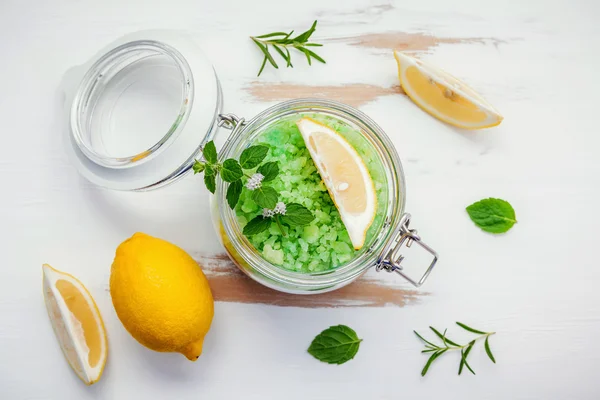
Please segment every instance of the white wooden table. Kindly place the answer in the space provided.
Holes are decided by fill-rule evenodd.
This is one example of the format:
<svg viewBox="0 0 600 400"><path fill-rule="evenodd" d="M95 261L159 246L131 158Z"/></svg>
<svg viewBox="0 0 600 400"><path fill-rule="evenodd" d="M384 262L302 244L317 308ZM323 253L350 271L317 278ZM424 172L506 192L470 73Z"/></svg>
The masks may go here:
<svg viewBox="0 0 600 400"><path fill-rule="evenodd" d="M3 143L0 147L0 269L0 399L8 399L518 399L599 399L600 394L598 338L600 334L600 268L593 252L598 244L600 173L598 118L600 26L600 3L593 1L431 1L397 2L354 0L339 1L129 0L31 2L6 0L0 1L0 117ZM408 208L421 235L441 254L440 263L422 290L415 294L399 277L372 272L340 294L309 300L262 291L232 270L208 223L208 193L193 175L167 188L148 193L119 193L98 189L81 178L68 161L61 143L58 83L67 69L83 62L112 40L131 31L156 28L183 29L191 33L212 60L223 84L226 111L249 117L283 99L313 95L337 99L357 106L372 117L391 135L403 160L408 186ZM138 230L180 244L206 266L217 300L214 322L199 362L191 363L181 355L153 353L139 345L125 331L115 315L107 286L115 246ZM80 278L93 294L107 324L111 353L101 382L85 388L64 360L46 315L41 288L41 265L45 261ZM470 83L501 111L506 118L498 128L479 132L461 132L430 118L399 92L392 47L408 49ZM457 376L458 354L443 355L424 379L419 374L426 359L412 331L445 326L460 341L468 337L454 325L455 320L498 333L491 341L498 363L491 364L480 345L474 348L471 363L478 374ZM326 43L320 53L329 63L310 67L296 54L295 69L266 70L258 80L255 76L262 58L248 36L284 29L305 30L315 18L320 22L314 38ZM341 323L352 326L364 340L356 359L340 367L319 363L305 352L311 340L322 328ZM514 204L519 222L507 235L491 236L474 227L463 209L470 203L489 196L504 198Z"/></svg>

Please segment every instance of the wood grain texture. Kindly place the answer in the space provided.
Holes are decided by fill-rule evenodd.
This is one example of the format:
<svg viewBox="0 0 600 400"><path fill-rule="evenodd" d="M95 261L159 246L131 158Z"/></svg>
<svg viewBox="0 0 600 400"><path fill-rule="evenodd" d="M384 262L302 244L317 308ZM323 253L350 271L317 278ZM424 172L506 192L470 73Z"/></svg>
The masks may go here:
<svg viewBox="0 0 600 400"><path fill-rule="evenodd" d="M385 87L368 84L351 84L336 86L331 85L323 86L319 86L285 83L264 83L255 81L245 87L245 89L255 100L268 102L281 101L297 98L317 98L334 100L357 107L364 105L380 97L401 94L405 94L400 86Z"/></svg>
<svg viewBox="0 0 600 400"><path fill-rule="evenodd" d="M195 255L195 258L203 270L209 280L215 301L222 302L261 304L283 307L318 308L357 307L371 307L394 306L401 307L418 302L421 296L426 296L428 292L404 289L387 285L380 280L364 277L338 290L326 293L314 295L297 295L279 292L261 285L249 278L236 267L226 254L218 254L216 255Z"/></svg>
<svg viewBox="0 0 600 400"><path fill-rule="evenodd" d="M354 46L378 49L398 50L413 53L429 52L434 48L442 44L482 44L491 43L495 45L502 42L500 39L473 37L438 37L430 34L418 32L387 32L383 33L372 33L346 37L332 40L342 42Z"/></svg>

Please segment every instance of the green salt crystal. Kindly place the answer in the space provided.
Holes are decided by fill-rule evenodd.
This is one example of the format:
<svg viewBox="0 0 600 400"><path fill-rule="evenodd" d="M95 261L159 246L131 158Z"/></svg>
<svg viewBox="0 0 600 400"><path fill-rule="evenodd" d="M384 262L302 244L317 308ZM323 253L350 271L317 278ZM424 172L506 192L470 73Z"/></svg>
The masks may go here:
<svg viewBox="0 0 600 400"><path fill-rule="evenodd" d="M351 260L353 256L351 253L346 253L348 254L337 254L338 261L342 264Z"/></svg>
<svg viewBox="0 0 600 400"><path fill-rule="evenodd" d="M352 251L349 245L343 242L334 242L333 244L332 242L332 247L336 253L352 253Z"/></svg>
<svg viewBox="0 0 600 400"><path fill-rule="evenodd" d="M303 252L307 252L309 247L307 242L304 240L300 238L299 237L298 242L300 245Z"/></svg>
<svg viewBox="0 0 600 400"><path fill-rule="evenodd" d="M312 225L308 225L303 228L303 238L309 243L313 243L318 240L319 230L320 229L316 226Z"/></svg>
<svg viewBox="0 0 600 400"><path fill-rule="evenodd" d="M279 265L283 264L284 258L284 254L282 250L276 250L272 248L268 245L265 245L263 249L263 254L265 258L265 259L275 264Z"/></svg>

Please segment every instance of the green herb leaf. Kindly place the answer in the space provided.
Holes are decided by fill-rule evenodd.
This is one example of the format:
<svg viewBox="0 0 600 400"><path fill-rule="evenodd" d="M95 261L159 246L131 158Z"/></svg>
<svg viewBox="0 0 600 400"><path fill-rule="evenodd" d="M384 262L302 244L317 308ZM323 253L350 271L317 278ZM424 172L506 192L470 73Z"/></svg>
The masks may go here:
<svg viewBox="0 0 600 400"><path fill-rule="evenodd" d="M318 360L331 364L342 364L354 358L358 351L361 341L354 330L344 325L339 325L328 328L315 337L308 349L309 353Z"/></svg>
<svg viewBox="0 0 600 400"><path fill-rule="evenodd" d="M240 158L240 164L243 169L253 169L257 167L263 160L266 156L268 152L269 148L263 145L255 145L247 148L241 153Z"/></svg>
<svg viewBox="0 0 600 400"><path fill-rule="evenodd" d="M313 221L315 217L313 215L307 208L299 204L295 203L291 203L286 205L286 213L281 217L282 222L287 224L291 226L301 226L306 225Z"/></svg>
<svg viewBox="0 0 600 400"><path fill-rule="evenodd" d="M292 40L296 42L303 43L307 41L314 32L316 28L317 22L317 20L315 20L312 25L310 29L305 32L297 36L296 38L292 39Z"/></svg>
<svg viewBox="0 0 600 400"><path fill-rule="evenodd" d="M435 359L436 359L445 352L448 350L446 349L442 349L432 354L430 358L428 360L421 373L422 376L425 376L428 370Z"/></svg>
<svg viewBox="0 0 600 400"><path fill-rule="evenodd" d="M262 186L252 191L252 199L259 207L264 208L273 209L276 205L278 199L278 195L276 191L272 187L268 186Z"/></svg>
<svg viewBox="0 0 600 400"><path fill-rule="evenodd" d="M216 175L217 171L216 170L213 166L209 164L205 164L205 175Z"/></svg>
<svg viewBox="0 0 600 400"><path fill-rule="evenodd" d="M216 176L213 172L213 174L204 173L204 181L207 188L210 192L214 194L216 189ZM208 169L207 167L207 171L208 173Z"/></svg>
<svg viewBox="0 0 600 400"><path fill-rule="evenodd" d="M285 50L287 58L287 63L286 67L292 67L293 69L293 66L291 62L291 56L289 51L287 47L286 46Z"/></svg>
<svg viewBox="0 0 600 400"><path fill-rule="evenodd" d="M282 36L286 37L289 35L285 32L273 32L273 33L257 36L255 37L258 39L268 38L276 36Z"/></svg>
<svg viewBox="0 0 600 400"><path fill-rule="evenodd" d="M286 66L290 67L289 66L289 59L287 54L283 52L283 50L279 47L277 45L273 44L273 47L280 55L286 62Z"/></svg>
<svg viewBox="0 0 600 400"><path fill-rule="evenodd" d="M477 330L466 325L460 322L456 322L456 324L464 329L473 333L480 334L486 334L489 332L485 332Z"/></svg>
<svg viewBox="0 0 600 400"><path fill-rule="evenodd" d="M455 342L452 341L448 338L441 334L441 333L431 326L430 325L430 329L446 344L447 343L453 346L461 346Z"/></svg>
<svg viewBox="0 0 600 400"><path fill-rule="evenodd" d="M436 348L440 348L438 346L429 341L425 339L417 332L413 330L413 331L416 335L417 336L424 342Z"/></svg>
<svg viewBox="0 0 600 400"><path fill-rule="evenodd" d="M277 162L267 162L259 167L256 172L259 173L263 175L264 177L262 182L266 182L271 181L277 177L279 173L279 169L278 164Z"/></svg>
<svg viewBox="0 0 600 400"><path fill-rule="evenodd" d="M471 350L475 343L475 340L474 340L472 341L471 341L464 352L463 359L461 360L464 364L469 370L474 376L475 374L475 373L471 367L469 365L467 361L467 358Z"/></svg>
<svg viewBox="0 0 600 400"><path fill-rule="evenodd" d="M216 164L217 162L217 153L214 141L210 140L212 141L207 142L202 151L202 152L207 163L212 164Z"/></svg>
<svg viewBox="0 0 600 400"><path fill-rule="evenodd" d="M245 226L243 230L243 235L249 236L260 233L268 229L271 223L272 222L270 218L265 218L260 215L248 222Z"/></svg>
<svg viewBox="0 0 600 400"><path fill-rule="evenodd" d="M268 50L267 46L266 46L256 39L255 38L251 38L257 45L261 50L266 58L274 68L278 69L278 66L275 61L272 57Z"/></svg>
<svg viewBox="0 0 600 400"><path fill-rule="evenodd" d="M466 360L467 359L465 359L464 363L467 368L473 375L477 375L476 374L472 368L470 366Z"/></svg>
<svg viewBox="0 0 600 400"><path fill-rule="evenodd" d="M265 57L264 56L263 61L260 68L258 73L257 76L260 76L266 65L267 59L267 57Z"/></svg>
<svg viewBox="0 0 600 400"><path fill-rule="evenodd" d="M241 179L243 175L242 169L239 163L234 159L230 159L224 160L220 174L222 179L227 182L234 182Z"/></svg>
<svg viewBox="0 0 600 400"><path fill-rule="evenodd" d="M496 363L495 359L491 351L489 344L489 337L486 337L484 346L485 348L485 350L488 356L493 363Z"/></svg>
<svg viewBox="0 0 600 400"><path fill-rule="evenodd" d="M467 361L468 354L470 353L471 349L475 343L475 339L468 344L468 345L466 349L461 349L461 361L459 367L458 375L461 375L464 366L465 366L470 370L472 374L475 374L471 367L470 366Z"/></svg>
<svg viewBox="0 0 600 400"><path fill-rule="evenodd" d="M314 58L322 63L326 64L326 61L322 58L312 51L308 49L304 48L303 51L306 54Z"/></svg>
<svg viewBox="0 0 600 400"><path fill-rule="evenodd" d="M231 183L230 183L226 194L226 198L229 205L231 209L234 209L238 202L242 191L243 186L241 180L238 180Z"/></svg>
<svg viewBox="0 0 600 400"><path fill-rule="evenodd" d="M517 222L514 209L507 201L494 198L489 198L477 202L467 207L466 210L473 222L484 231L492 233L502 233L506 232Z"/></svg>
<svg viewBox="0 0 600 400"><path fill-rule="evenodd" d="M205 167L205 163L197 160L194 161L193 168L194 174L200 173L204 171Z"/></svg>

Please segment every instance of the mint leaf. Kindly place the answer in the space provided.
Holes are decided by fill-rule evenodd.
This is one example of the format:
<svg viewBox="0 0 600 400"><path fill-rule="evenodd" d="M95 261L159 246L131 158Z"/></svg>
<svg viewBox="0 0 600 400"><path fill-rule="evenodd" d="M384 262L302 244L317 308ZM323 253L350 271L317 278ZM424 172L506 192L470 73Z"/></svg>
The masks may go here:
<svg viewBox="0 0 600 400"><path fill-rule="evenodd" d="M215 145L213 141L209 141L204 147L202 150L202 152L207 163L212 164L216 164L217 162L217 153Z"/></svg>
<svg viewBox="0 0 600 400"><path fill-rule="evenodd" d="M264 176L263 181L263 182L267 182L272 180L276 178L279 173L279 169L278 164L277 162L267 162L259 167L256 172L259 173L263 175Z"/></svg>
<svg viewBox="0 0 600 400"><path fill-rule="evenodd" d="M263 145L257 145L246 148L241 154L240 157L240 164L243 169L252 169L257 167L263 160L266 156L268 152L269 148Z"/></svg>
<svg viewBox="0 0 600 400"><path fill-rule="evenodd" d="M265 218L259 215L250 221L246 224L243 230L243 235L248 236L260 233L268 229L271 223L271 218Z"/></svg>
<svg viewBox="0 0 600 400"><path fill-rule="evenodd" d="M318 360L331 364L342 364L354 358L358 351L362 339L359 339L355 331L344 325L336 325L325 330L315 337L308 349L309 353Z"/></svg>
<svg viewBox="0 0 600 400"><path fill-rule="evenodd" d="M506 232L517 222L514 209L507 201L494 198L489 198L477 202L467 207L466 210L473 222L484 231L492 233L502 233Z"/></svg>
<svg viewBox="0 0 600 400"><path fill-rule="evenodd" d="M195 160L193 167L194 174L200 173L204 171L205 167L205 163L201 162L202 161Z"/></svg>
<svg viewBox="0 0 600 400"><path fill-rule="evenodd" d="M205 175L216 175L216 169L214 167L209 164L205 164Z"/></svg>
<svg viewBox="0 0 600 400"><path fill-rule="evenodd" d="M243 172L241 167L239 163L235 160L230 158L223 162L221 172L220 170L221 177L224 181L229 182L234 182L241 179Z"/></svg>
<svg viewBox="0 0 600 400"><path fill-rule="evenodd" d="M210 192L214 194L216 189L216 175L212 174L205 173L204 177L204 181L207 188Z"/></svg>
<svg viewBox="0 0 600 400"><path fill-rule="evenodd" d="M240 179L229 184L229 186L227 190L226 197L228 203L231 209L234 209L239 200L242 189L242 183Z"/></svg>
<svg viewBox="0 0 600 400"><path fill-rule="evenodd" d="M277 202L278 196L277 192L272 187L268 186L262 186L252 191L252 199L259 207L271 209L275 208Z"/></svg>
<svg viewBox="0 0 600 400"><path fill-rule="evenodd" d="M315 217L312 214L307 208L299 204L295 203L291 203L286 206L286 213L281 217L281 221L291 226L301 226L306 225L313 221Z"/></svg>

